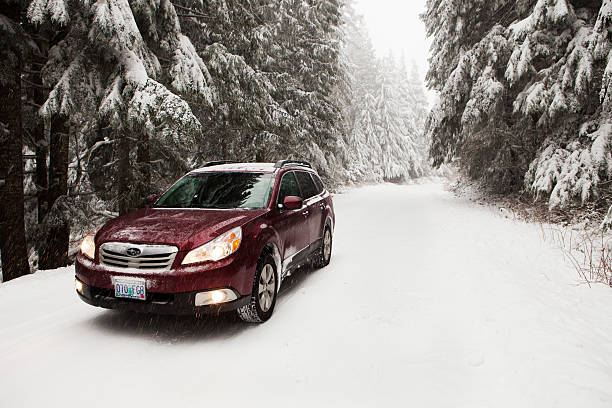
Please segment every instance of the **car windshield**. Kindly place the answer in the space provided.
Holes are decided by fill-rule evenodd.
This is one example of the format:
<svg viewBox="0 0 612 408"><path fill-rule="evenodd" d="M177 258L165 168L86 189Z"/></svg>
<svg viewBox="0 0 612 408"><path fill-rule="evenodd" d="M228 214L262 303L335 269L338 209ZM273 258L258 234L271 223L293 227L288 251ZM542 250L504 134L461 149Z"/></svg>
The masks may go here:
<svg viewBox="0 0 612 408"><path fill-rule="evenodd" d="M242 172L206 172L187 175L170 188L156 203L154 207L159 208L204 208L227 209L239 208L248 209L261 209L267 206L272 192L273 174Z"/></svg>

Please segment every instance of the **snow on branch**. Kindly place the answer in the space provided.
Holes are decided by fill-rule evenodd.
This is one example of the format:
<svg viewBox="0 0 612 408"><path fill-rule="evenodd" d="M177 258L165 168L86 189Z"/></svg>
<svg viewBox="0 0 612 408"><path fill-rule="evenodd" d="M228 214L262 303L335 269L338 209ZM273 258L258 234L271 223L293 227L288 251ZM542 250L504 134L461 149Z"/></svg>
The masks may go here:
<svg viewBox="0 0 612 408"><path fill-rule="evenodd" d="M587 130L595 124L588 123L583 126L581 132L585 143L575 141L569 144L564 148L551 141L532 163L525 179L528 189L535 193L536 199L550 194L549 203L550 208L567 206L574 200L584 203L596 194L595 189L602 181L601 176L608 178L612 176L612 155L610 151L610 143L612 136L612 122L601 124L596 130L589 134Z"/></svg>
<svg viewBox="0 0 612 408"><path fill-rule="evenodd" d="M503 84L496 79L493 72L492 67L487 67L483 73L476 82L471 91L469 100L464 110L461 121L463 126L467 128L475 128L483 122L487 118L491 117L496 112L496 107L500 100L499 96L504 90Z"/></svg>
<svg viewBox="0 0 612 408"><path fill-rule="evenodd" d="M97 98L97 94L100 88L100 79L97 71L88 69L85 57L83 53L78 53L75 58L67 67L49 94L48 98L42 106L40 112L43 117L49 118L54 115L60 115L69 116L78 112L82 113L87 112L93 116Z"/></svg>
<svg viewBox="0 0 612 408"><path fill-rule="evenodd" d="M188 104L182 99L154 80L148 79L146 83L133 90L133 94L127 104L127 116L129 125L136 130L143 127L151 137L168 137L180 142L194 133L200 131L200 124L198 120L193 114Z"/></svg>
<svg viewBox="0 0 612 408"><path fill-rule="evenodd" d="M183 93L193 93L203 98L206 103L212 106L213 100L213 96L209 85L211 78L207 68L195 49L192 43L185 35L179 34L176 48L174 51L172 66L170 69L170 77L173 78L171 85L177 91Z"/></svg>
<svg viewBox="0 0 612 408"><path fill-rule="evenodd" d="M39 25L48 21L64 26L68 25L70 21L70 17L67 8L66 2L63 0L32 0L27 10L27 18L33 23Z"/></svg>
<svg viewBox="0 0 612 408"><path fill-rule="evenodd" d="M112 54L125 65L126 69L133 74L131 79L143 83L147 78L138 72L141 65L147 76L155 78L161 69L158 59L147 47L139 30L127 0L98 0L93 6L93 19L88 36L90 42L96 46L105 49Z"/></svg>

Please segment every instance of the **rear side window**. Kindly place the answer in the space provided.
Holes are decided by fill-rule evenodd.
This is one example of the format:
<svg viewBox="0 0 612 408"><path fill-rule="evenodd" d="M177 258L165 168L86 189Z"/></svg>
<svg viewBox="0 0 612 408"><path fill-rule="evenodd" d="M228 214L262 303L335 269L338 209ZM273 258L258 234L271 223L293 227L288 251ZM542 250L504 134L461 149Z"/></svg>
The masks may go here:
<svg viewBox="0 0 612 408"><path fill-rule="evenodd" d="M300 190L295 176L293 172L288 172L283 175L279 188L278 201L279 204L282 204L287 196L296 196L301 197Z"/></svg>
<svg viewBox="0 0 612 408"><path fill-rule="evenodd" d="M324 190L324 186L321 180L318 175L310 173L312 174L310 174L314 182L317 189L317 194L319 194L323 192Z"/></svg>
<svg viewBox="0 0 612 408"><path fill-rule="evenodd" d="M300 187L304 196L303 199L305 200L318 194L318 190L308 172L295 171L298 181Z"/></svg>

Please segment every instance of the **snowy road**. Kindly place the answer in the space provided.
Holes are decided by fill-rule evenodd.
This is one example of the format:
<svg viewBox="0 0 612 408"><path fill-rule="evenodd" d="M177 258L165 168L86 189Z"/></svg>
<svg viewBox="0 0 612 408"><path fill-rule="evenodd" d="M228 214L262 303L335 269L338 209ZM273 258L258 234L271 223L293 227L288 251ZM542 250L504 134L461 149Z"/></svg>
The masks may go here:
<svg viewBox="0 0 612 408"><path fill-rule="evenodd" d="M358 189L335 197L338 220L332 262L327 268L293 277L285 286L271 321L261 326L248 326L227 318L197 321L187 318L139 316L93 308L81 302L73 292L73 269L45 271L0 286L0 406L7 408L49 406L199 406L312 407L377 407L387 403L405 407L612 407L612 289L577 285L577 275L552 242L542 239L541 227L510 221L489 210L455 198L436 184L409 186L383 185Z"/></svg>

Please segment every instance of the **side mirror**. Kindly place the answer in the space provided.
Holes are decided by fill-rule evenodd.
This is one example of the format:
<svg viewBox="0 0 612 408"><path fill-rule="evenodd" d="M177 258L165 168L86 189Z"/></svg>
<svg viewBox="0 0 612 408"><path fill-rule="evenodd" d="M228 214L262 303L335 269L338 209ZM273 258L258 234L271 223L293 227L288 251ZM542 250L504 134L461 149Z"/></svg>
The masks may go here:
<svg viewBox="0 0 612 408"><path fill-rule="evenodd" d="M156 194L152 194L146 198L144 203L146 208L149 208L153 206L154 204L158 199L158 195Z"/></svg>
<svg viewBox="0 0 612 408"><path fill-rule="evenodd" d="M303 206L303 202L302 198L295 196L286 196L283 202L283 207L290 210L294 210L299 209Z"/></svg>

